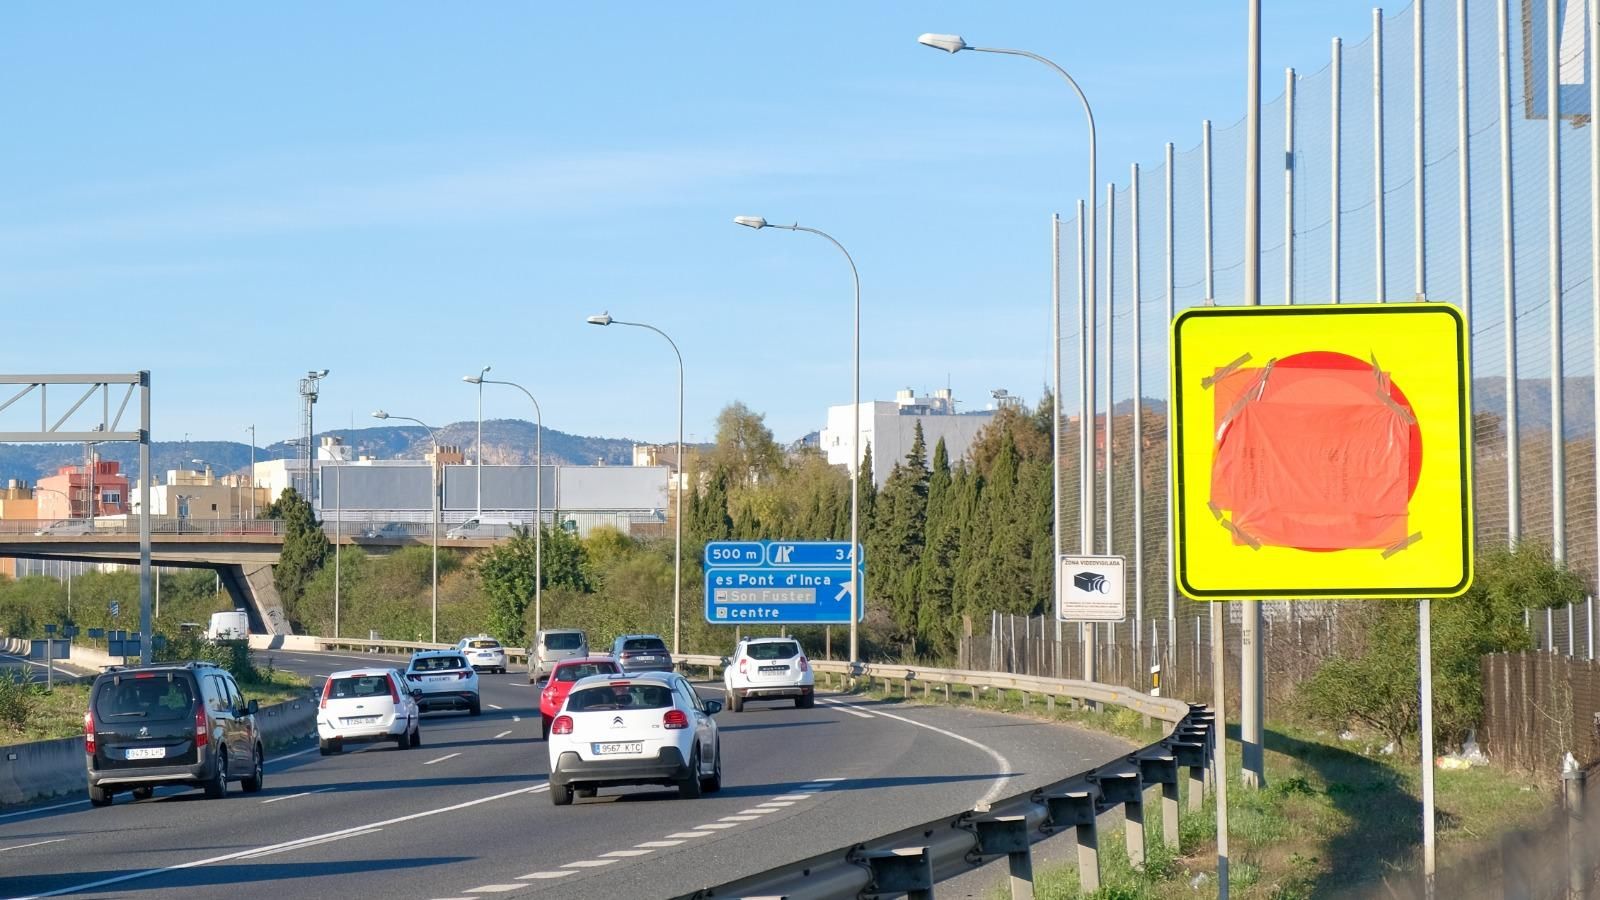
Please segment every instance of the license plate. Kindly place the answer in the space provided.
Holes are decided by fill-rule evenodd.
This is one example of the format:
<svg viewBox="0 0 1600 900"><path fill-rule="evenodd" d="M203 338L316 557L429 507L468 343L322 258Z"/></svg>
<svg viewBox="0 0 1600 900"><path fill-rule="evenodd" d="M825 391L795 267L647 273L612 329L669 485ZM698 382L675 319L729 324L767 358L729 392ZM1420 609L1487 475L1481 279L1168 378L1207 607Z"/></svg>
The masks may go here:
<svg viewBox="0 0 1600 900"><path fill-rule="evenodd" d="M455 680L456 676L453 675L449 676L433 676L428 678L427 680L432 683L445 682Z"/></svg>
<svg viewBox="0 0 1600 900"><path fill-rule="evenodd" d="M597 755L628 754L637 754L642 752L642 742L609 742L607 743L596 743L592 745L593 752Z"/></svg>
<svg viewBox="0 0 1600 900"><path fill-rule="evenodd" d="M758 671L763 672L783 672L788 671L789 667L786 665L777 665L775 666L763 666L759 667Z"/></svg>
<svg viewBox="0 0 1600 900"><path fill-rule="evenodd" d="M357 725L371 724L375 723L379 720L379 716L363 716L361 717L351 717L344 720L346 724Z"/></svg>
<svg viewBox="0 0 1600 900"><path fill-rule="evenodd" d="M141 759L161 759L165 757L165 747L154 747L152 748L134 748L126 750L125 758L130 760Z"/></svg>

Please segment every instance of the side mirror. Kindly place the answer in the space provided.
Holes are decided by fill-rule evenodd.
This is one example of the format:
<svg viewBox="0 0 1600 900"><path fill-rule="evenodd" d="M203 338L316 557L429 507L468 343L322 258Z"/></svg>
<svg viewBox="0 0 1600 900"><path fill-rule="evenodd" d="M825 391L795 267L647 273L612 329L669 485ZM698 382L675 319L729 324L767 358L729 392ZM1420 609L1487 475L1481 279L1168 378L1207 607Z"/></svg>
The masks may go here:
<svg viewBox="0 0 1600 900"><path fill-rule="evenodd" d="M246 712L250 715L254 715L258 713L259 709L259 702L255 699L250 699L246 705Z"/></svg>
<svg viewBox="0 0 1600 900"><path fill-rule="evenodd" d="M719 664L724 667L731 665L731 661L729 657L725 656L721 656Z"/></svg>
<svg viewBox="0 0 1600 900"><path fill-rule="evenodd" d="M708 716L713 716L722 710L723 706L722 702L717 700L704 700L705 710Z"/></svg>

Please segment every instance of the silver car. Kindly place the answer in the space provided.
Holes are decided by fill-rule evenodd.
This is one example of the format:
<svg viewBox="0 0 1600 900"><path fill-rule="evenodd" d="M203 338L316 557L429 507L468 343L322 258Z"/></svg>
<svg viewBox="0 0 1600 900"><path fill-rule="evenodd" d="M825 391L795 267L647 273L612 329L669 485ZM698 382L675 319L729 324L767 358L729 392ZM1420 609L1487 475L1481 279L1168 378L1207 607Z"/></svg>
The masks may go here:
<svg viewBox="0 0 1600 900"><path fill-rule="evenodd" d="M619 635L614 641L611 654L625 673L630 674L641 672L674 672L674 663L670 651L662 638L656 635L644 634Z"/></svg>
<svg viewBox="0 0 1600 900"><path fill-rule="evenodd" d="M530 684L547 678L558 662L569 659L583 658L589 656L589 647L585 633L576 629L547 629L537 632L528 650L528 680Z"/></svg>

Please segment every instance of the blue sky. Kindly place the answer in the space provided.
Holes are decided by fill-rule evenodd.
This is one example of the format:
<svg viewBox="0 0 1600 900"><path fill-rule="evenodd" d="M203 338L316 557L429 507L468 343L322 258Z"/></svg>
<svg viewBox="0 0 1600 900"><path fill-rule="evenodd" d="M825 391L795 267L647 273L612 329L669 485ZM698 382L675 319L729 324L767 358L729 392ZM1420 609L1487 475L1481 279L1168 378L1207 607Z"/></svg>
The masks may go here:
<svg viewBox="0 0 1600 900"><path fill-rule="evenodd" d="M475 393L458 379L485 364L539 396L547 426L582 434L669 440L676 426L672 352L655 334L582 324L591 312L648 322L674 335L687 362L687 433L708 440L719 408L742 399L786 441L821 426L827 405L849 401L849 271L831 246L809 235L737 228L730 218L747 213L827 229L854 253L863 281L863 397L946 385L974 409L1000 386L1034 400L1049 377L1049 214L1070 211L1085 189L1085 129L1074 99L1049 71L1029 61L974 53L949 57L914 43L921 31L959 32L976 45L1026 47L1071 70L1097 107L1102 180L1126 181L1129 162L1158 162L1162 143L1197 144L1201 118L1233 123L1244 107L1244 4L1157 1L1152 3L471 4L285 3L251 7L11 6L0 34L0 112L11 138L0 149L0 300L7 310L9 372L153 370L156 439L242 439L253 422L264 445L298 429L297 377L326 366L318 427L367 426L374 407L440 424L473 417ZM1335 33L1358 39L1371 28L1367 3L1267 3L1265 95L1276 96L1285 66L1320 69ZM486 394L486 416L532 418L520 393Z"/></svg>

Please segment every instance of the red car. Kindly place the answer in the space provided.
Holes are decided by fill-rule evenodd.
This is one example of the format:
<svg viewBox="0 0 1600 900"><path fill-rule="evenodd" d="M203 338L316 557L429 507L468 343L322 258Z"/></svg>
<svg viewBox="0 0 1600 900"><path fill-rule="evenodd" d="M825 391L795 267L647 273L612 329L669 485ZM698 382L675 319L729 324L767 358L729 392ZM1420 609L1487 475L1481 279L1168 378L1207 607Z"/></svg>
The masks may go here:
<svg viewBox="0 0 1600 900"><path fill-rule="evenodd" d="M560 661L556 664L540 695L540 709L542 721L542 735L548 738L553 721L564 703L573 684L582 678L594 675L619 675L623 674L616 661L610 657L587 657Z"/></svg>

